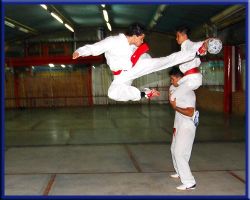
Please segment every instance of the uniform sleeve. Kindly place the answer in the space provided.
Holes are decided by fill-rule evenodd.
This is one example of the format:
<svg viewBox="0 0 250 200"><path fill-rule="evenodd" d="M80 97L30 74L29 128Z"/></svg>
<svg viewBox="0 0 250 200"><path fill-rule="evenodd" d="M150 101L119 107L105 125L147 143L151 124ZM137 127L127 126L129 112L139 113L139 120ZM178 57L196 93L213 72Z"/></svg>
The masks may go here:
<svg viewBox="0 0 250 200"><path fill-rule="evenodd" d="M191 92L186 96L185 101L186 99L185 103L185 107L191 107L195 108L196 106L196 97L193 91Z"/></svg>
<svg viewBox="0 0 250 200"><path fill-rule="evenodd" d="M181 51L188 51L197 52L202 45L203 43L203 41L195 42L190 41L188 42L183 46L181 47Z"/></svg>
<svg viewBox="0 0 250 200"><path fill-rule="evenodd" d="M201 46L202 46L204 42L202 41L198 41L200 42L192 42L192 47L191 47L193 51L197 52Z"/></svg>
<svg viewBox="0 0 250 200"><path fill-rule="evenodd" d="M93 44L88 44L84 46L77 49L76 52L77 52L81 55L79 56L89 56L91 55L96 56L106 52L107 51L111 49L112 49L115 44L116 43L114 38L112 37L113 36L105 38L105 39Z"/></svg>
<svg viewBox="0 0 250 200"><path fill-rule="evenodd" d="M169 88L169 93L171 94L175 91L177 87L175 87L175 86L171 84L171 86Z"/></svg>

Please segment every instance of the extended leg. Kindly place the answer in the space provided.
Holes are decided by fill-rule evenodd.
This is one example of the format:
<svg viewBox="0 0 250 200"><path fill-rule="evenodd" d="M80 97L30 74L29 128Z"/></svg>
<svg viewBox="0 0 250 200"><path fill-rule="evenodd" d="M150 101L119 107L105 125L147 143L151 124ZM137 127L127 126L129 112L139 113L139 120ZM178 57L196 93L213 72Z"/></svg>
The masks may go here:
<svg viewBox="0 0 250 200"><path fill-rule="evenodd" d="M191 60L195 57L196 53L195 51L179 51L168 56L159 58L147 58L139 59L135 66L129 70L122 73L116 78L115 82L124 82L135 79L148 74L158 71L177 65Z"/></svg>

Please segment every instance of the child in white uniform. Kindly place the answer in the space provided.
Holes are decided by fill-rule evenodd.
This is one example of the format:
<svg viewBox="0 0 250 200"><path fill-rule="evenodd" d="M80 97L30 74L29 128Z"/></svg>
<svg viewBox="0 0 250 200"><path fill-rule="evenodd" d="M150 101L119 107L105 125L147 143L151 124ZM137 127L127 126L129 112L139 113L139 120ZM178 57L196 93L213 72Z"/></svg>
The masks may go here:
<svg viewBox="0 0 250 200"><path fill-rule="evenodd" d="M195 136L196 127L192 119L193 114L195 110L196 97L194 91L190 90L183 95L183 96L178 98L178 100L174 99L172 102L171 97L171 93L178 89L179 85L178 84L179 80L183 77L183 73L179 69L178 67L173 67L169 73L172 85L170 87L170 93L169 100L170 104L176 112L175 111L174 130L173 137L171 147L171 152L173 163L174 168L177 173L170 176L173 178L180 178L182 185L178 186L177 189L184 190L195 189L196 185L196 182L190 170L189 161ZM178 107L177 104L177 100L178 102Z"/></svg>
<svg viewBox="0 0 250 200"><path fill-rule="evenodd" d="M200 48L198 44L194 48L177 52L165 57L157 58L150 58L146 57L142 58L133 52L131 45L135 45L138 49L142 46L143 40L145 36L145 30L143 26L137 23L135 23L130 26L125 34L120 34L116 36L111 36L91 45L86 45L77 49L73 54L73 60L81 56L89 56L91 55L96 56L104 53L108 64L114 75L114 79L109 88L108 93L109 98L118 101L130 101L128 100L136 101L140 100L144 96L149 98L155 96L159 96L159 92L153 90L149 90L142 92L135 87L131 86L133 80L144 75L161 70L162 70L175 65L186 62L193 59ZM138 53L141 55L147 51L145 49Z"/></svg>
<svg viewBox="0 0 250 200"><path fill-rule="evenodd" d="M178 82L178 88L174 91L172 95L171 100L177 99L177 107L179 102L178 99L184 97L185 93L189 93L190 91L198 89L202 84L202 75L199 71L198 67L200 66L201 62L200 58L197 55L195 58L189 61L179 65L179 67L180 71L185 75ZM176 29L176 40L179 45L181 45L181 51L189 52L187 51L193 51L200 47L200 55L205 55L206 53L208 39L204 42L193 42L189 40L189 36L190 32L189 28L185 26L181 26ZM200 112L196 111L193 116L193 120L197 120L198 116L199 118L199 113Z"/></svg>

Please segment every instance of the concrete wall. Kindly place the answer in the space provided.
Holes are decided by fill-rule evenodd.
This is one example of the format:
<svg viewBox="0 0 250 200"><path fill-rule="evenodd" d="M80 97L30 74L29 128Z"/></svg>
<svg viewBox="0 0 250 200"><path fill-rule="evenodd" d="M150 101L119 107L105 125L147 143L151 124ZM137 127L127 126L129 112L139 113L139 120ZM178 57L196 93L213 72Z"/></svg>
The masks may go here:
<svg viewBox="0 0 250 200"><path fill-rule="evenodd" d="M167 35L165 34L159 33L153 32L155 33L152 33L147 36L146 37L146 42L147 40L150 46L150 53L152 57L160 57L168 55L180 49L177 44L175 38Z"/></svg>
<svg viewBox="0 0 250 200"><path fill-rule="evenodd" d="M224 112L224 103L223 105L224 94L223 92L213 91L203 87L202 87L197 90L196 89L197 103L197 108L200 108L204 110L219 112ZM241 92L234 92L232 98L232 113L236 115L239 115L244 116L246 111L245 110L245 92L243 91Z"/></svg>

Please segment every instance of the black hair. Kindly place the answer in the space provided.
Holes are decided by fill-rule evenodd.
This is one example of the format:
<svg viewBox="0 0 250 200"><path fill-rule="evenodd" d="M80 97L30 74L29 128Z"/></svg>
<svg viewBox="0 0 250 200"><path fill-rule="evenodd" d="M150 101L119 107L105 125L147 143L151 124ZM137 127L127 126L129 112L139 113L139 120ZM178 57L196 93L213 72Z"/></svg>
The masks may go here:
<svg viewBox="0 0 250 200"><path fill-rule="evenodd" d="M146 30L145 26L139 23L132 23L127 29L127 30L125 34L128 36L132 36L134 35L139 36L143 34L145 34Z"/></svg>
<svg viewBox="0 0 250 200"><path fill-rule="evenodd" d="M174 68L173 66L169 72L169 76L181 77L185 76L184 75L180 70L178 66L174 66Z"/></svg>
<svg viewBox="0 0 250 200"><path fill-rule="evenodd" d="M185 34L189 37L191 31L190 31L189 27L185 26L186 25L183 25L176 27L175 31L176 33L179 32Z"/></svg>

